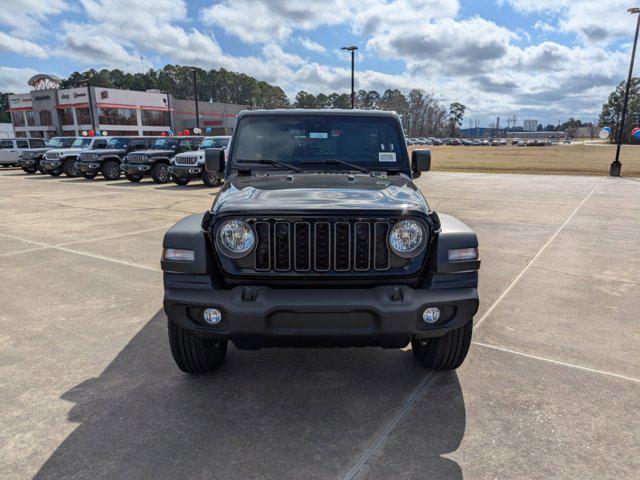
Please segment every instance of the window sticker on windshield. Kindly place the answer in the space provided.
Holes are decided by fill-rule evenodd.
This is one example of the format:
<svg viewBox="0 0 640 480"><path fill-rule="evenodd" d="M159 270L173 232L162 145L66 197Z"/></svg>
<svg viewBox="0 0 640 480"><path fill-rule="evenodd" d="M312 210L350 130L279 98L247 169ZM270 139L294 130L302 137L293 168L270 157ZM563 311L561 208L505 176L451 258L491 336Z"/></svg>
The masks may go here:
<svg viewBox="0 0 640 480"><path fill-rule="evenodd" d="M325 132L310 132L309 134L309 138L314 139L326 139L328 138L328 134Z"/></svg>
<svg viewBox="0 0 640 480"><path fill-rule="evenodd" d="M396 162L396 154L392 152L379 152L379 162Z"/></svg>

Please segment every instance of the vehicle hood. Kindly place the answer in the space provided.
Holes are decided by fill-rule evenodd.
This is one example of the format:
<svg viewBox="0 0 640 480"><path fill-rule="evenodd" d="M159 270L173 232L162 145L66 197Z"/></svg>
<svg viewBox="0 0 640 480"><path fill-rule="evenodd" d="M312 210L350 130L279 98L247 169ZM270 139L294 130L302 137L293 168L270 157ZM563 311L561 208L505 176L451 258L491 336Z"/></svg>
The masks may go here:
<svg viewBox="0 0 640 480"><path fill-rule="evenodd" d="M228 180L220 191L211 211L215 215L242 212L262 213L273 212L310 212L355 210L370 212L383 210L387 211L428 214L429 207L423 195L408 177L401 175L380 177L363 174L351 175L340 173L321 174L315 173L296 174L243 177L234 177Z"/></svg>
<svg viewBox="0 0 640 480"><path fill-rule="evenodd" d="M196 156L204 159L205 155L205 154L204 150L195 150L193 151L187 152L183 152L176 155L176 157L185 157L185 156L189 157Z"/></svg>
<svg viewBox="0 0 640 480"><path fill-rule="evenodd" d="M49 153L54 153L60 155L80 154L84 151L87 151L91 149L70 148L63 148L61 149L50 149L46 152Z"/></svg>
<svg viewBox="0 0 640 480"><path fill-rule="evenodd" d="M100 154L100 156L107 155L119 155L125 153L125 149L101 149L94 152Z"/></svg>
<svg viewBox="0 0 640 480"><path fill-rule="evenodd" d="M163 155L161 156L171 155L171 156L175 155L175 151L171 149L154 149L150 150L138 150L130 152L130 154L138 154L150 156L156 156Z"/></svg>

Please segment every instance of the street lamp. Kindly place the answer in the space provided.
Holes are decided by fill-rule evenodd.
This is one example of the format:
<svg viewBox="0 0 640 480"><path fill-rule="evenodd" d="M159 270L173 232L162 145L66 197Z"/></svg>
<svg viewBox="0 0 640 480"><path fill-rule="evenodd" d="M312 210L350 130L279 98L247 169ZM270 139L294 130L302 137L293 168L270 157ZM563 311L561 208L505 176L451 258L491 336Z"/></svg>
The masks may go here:
<svg viewBox="0 0 640 480"><path fill-rule="evenodd" d="M91 91L90 81L91 80L87 79L86 80L82 80L80 83L85 85L87 88L87 93L88 97L87 97L89 108L90 117L91 125L91 129L95 131L96 129L94 114L93 109L93 104L92 100Z"/></svg>
<svg viewBox="0 0 640 480"><path fill-rule="evenodd" d="M640 27L640 8L636 7L627 10L629 13L638 15L630 64L623 105L620 122L618 126L618 131L616 153L615 160L611 163L610 170L610 176L620 176L621 172L621 163L619 159L622 141L629 96L635 57L637 44Z"/></svg>
<svg viewBox="0 0 640 480"><path fill-rule="evenodd" d="M355 85L354 78L355 72L354 65L355 51L358 50L358 46L353 46L343 47L342 46L341 50L351 51L351 108L354 109L355 107Z"/></svg>
<svg viewBox="0 0 640 480"><path fill-rule="evenodd" d="M197 94L198 90L197 85L197 68L195 67L189 67L191 68L193 73L194 95L195 107L196 123L196 127L199 131L200 130L199 121L199 116L198 99Z"/></svg>

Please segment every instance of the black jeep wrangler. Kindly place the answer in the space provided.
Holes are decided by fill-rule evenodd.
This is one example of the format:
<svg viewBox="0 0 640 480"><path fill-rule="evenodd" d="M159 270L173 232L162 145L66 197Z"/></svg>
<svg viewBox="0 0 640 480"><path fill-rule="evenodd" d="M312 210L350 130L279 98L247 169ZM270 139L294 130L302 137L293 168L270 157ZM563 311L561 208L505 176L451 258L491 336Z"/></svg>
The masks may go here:
<svg viewBox="0 0 640 480"><path fill-rule="evenodd" d="M112 137L108 142L104 150L96 151L91 151L83 152L75 164L75 168L79 171L81 175L88 179L93 179L100 173L108 180L116 180L120 178L122 160L126 154L136 151L149 149L158 137Z"/></svg>
<svg viewBox="0 0 640 480"><path fill-rule="evenodd" d="M281 110L240 112L226 163L223 149L206 149L206 170L224 174L226 181L208 212L183 218L166 233L163 241L164 301L171 352L179 368L188 373L212 372L224 359L229 339L241 350L275 346L378 346L398 349L411 343L415 357L426 367L439 370L454 369L462 364L471 343L473 317L478 307L478 242L475 233L459 219L434 212L412 180L430 168L431 156L429 150L413 151L410 161L398 115L391 112L344 110Z"/></svg>
<svg viewBox="0 0 640 480"><path fill-rule="evenodd" d="M46 152L53 149L70 148L75 140L75 137L53 137L47 141L45 147L28 149L22 152L19 160L21 169L28 174L34 174L39 171L43 174L47 173L41 163L42 160Z"/></svg>
<svg viewBox="0 0 640 480"><path fill-rule="evenodd" d="M126 178L132 182L139 182L145 175L150 174L155 183L162 184L169 182L171 180L170 165L170 161L176 154L189 151L197 151L203 137L201 136L166 136L156 138L154 142L148 150L143 150L128 154L123 160L121 167Z"/></svg>

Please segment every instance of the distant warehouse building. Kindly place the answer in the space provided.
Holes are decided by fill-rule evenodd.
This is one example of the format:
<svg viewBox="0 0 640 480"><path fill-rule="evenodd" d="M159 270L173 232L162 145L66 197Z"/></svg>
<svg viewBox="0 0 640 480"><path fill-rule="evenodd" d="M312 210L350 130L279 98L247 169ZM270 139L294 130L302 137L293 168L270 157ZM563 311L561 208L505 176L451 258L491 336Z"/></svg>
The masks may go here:
<svg viewBox="0 0 640 480"><path fill-rule="evenodd" d="M84 131L105 131L110 135L158 135L162 132L192 130L196 125L195 101L175 99L172 95L154 91L141 92L89 86L67 89L59 89L60 81L57 77L39 74L32 77L28 83L34 88L30 93L9 95L9 108L15 137L42 138L48 139L53 136L78 136ZM199 126L203 130L209 126L213 134L232 134L237 113L249 107L242 105L204 102L200 101L198 105Z"/></svg>

